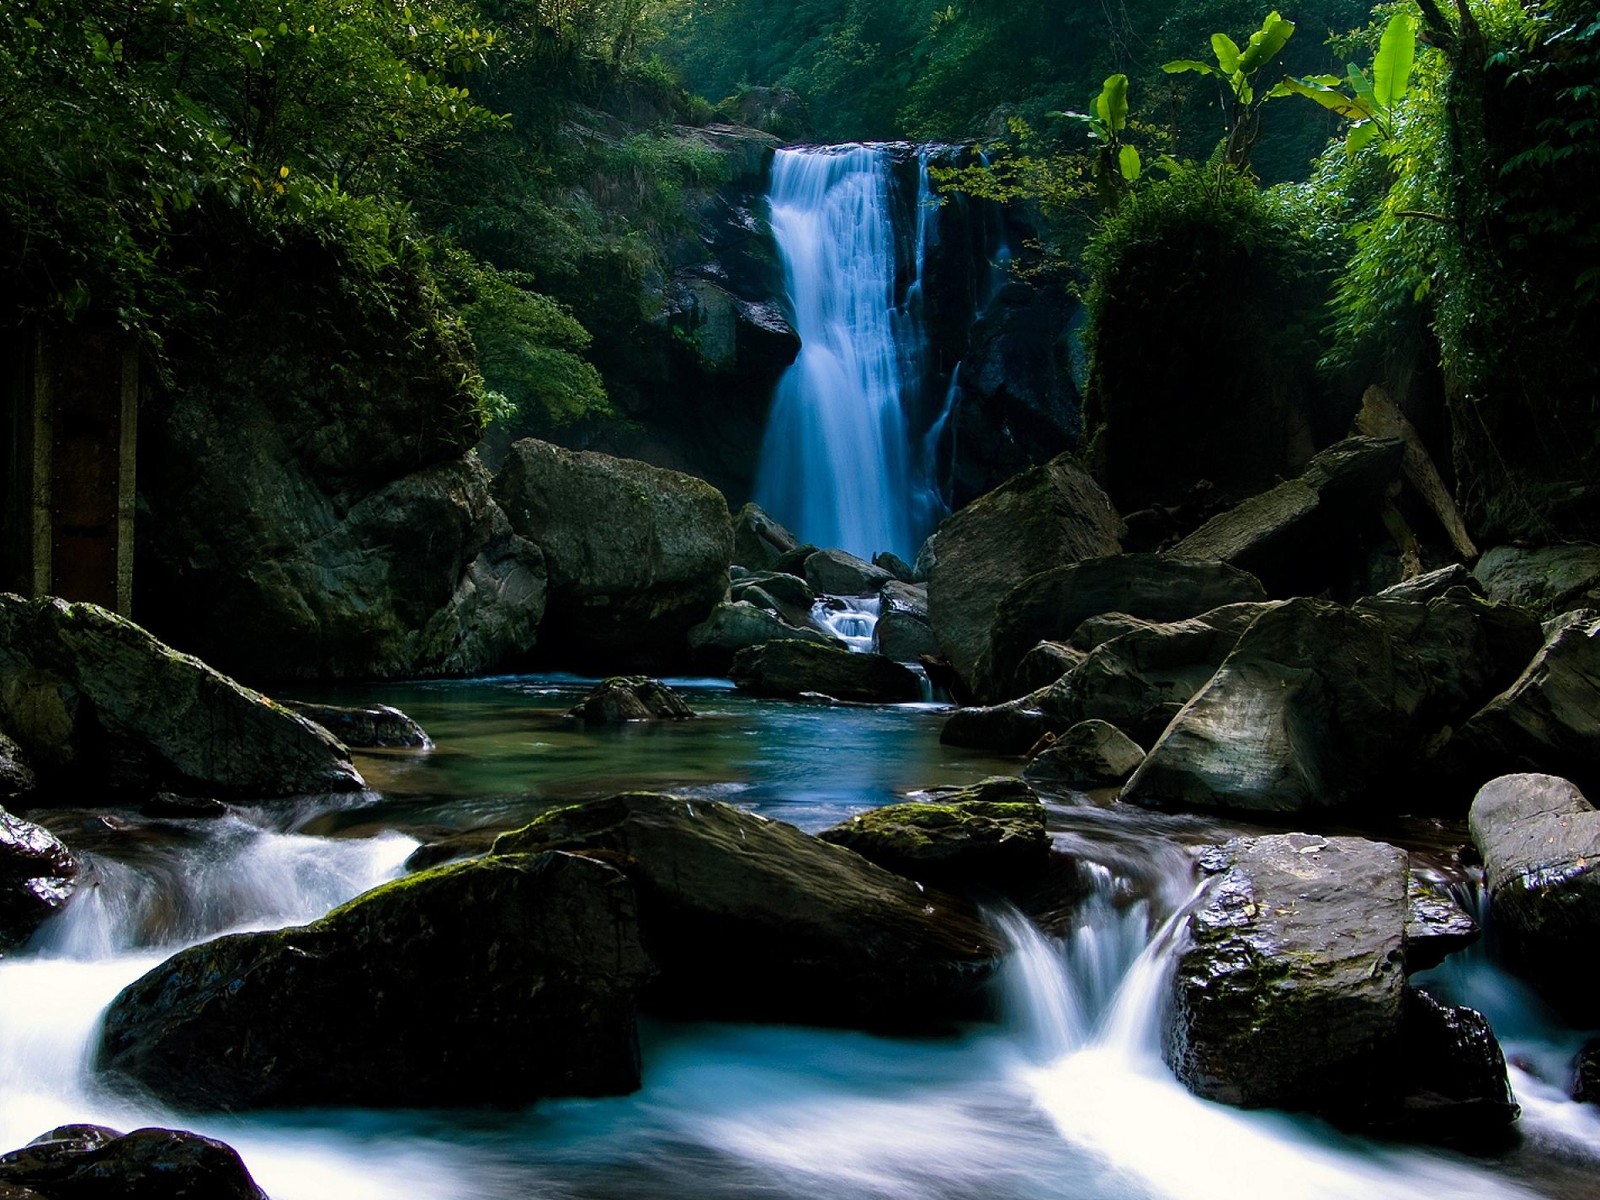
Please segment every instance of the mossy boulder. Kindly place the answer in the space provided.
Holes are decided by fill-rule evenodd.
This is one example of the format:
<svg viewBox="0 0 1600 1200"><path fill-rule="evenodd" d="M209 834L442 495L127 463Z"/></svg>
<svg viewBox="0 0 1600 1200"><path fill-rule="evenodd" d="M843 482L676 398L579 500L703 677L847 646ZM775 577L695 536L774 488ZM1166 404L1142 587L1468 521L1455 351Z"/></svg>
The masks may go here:
<svg viewBox="0 0 1600 1200"><path fill-rule="evenodd" d="M79 865L69 850L49 831L0 809L0 952L24 942L43 921L64 905L74 891Z"/></svg>
<svg viewBox="0 0 1600 1200"><path fill-rule="evenodd" d="M255 1183L236 1151L221 1141L186 1131L151 1127L125 1134L102 1126L70 1125L49 1131L18 1150L0 1156L0 1196L10 1200L194 1200L267 1200L266 1195Z"/></svg>
<svg viewBox="0 0 1600 1200"><path fill-rule="evenodd" d="M568 717L587 726L615 726L637 721L678 720L692 719L696 714L675 690L659 681L641 676L608 678L596 686L585 699L568 712Z"/></svg>
<svg viewBox="0 0 1600 1200"><path fill-rule="evenodd" d="M794 640L775 641L740 651L733 659L730 676L738 687L761 697L794 698L813 693L844 701L867 703L901 703L918 701L922 696L922 680L908 668L875 654L855 654L834 646Z"/></svg>
<svg viewBox="0 0 1600 1200"><path fill-rule="evenodd" d="M614 866L553 852L485 859L426 872L369 892L307 927L228 936L182 951L124 989L107 1009L97 1060L101 1072L138 1084L166 1103L188 1109L237 1109L323 1105L402 1107L521 1105L543 1096L622 1094L640 1084L635 1002L652 969L641 947L633 889Z"/></svg>
<svg viewBox="0 0 1600 1200"><path fill-rule="evenodd" d="M685 665L689 656L687 636L726 596L732 549L732 521L722 494L699 478L633 461L590 452L572 452L531 438L516 443L493 488L516 533L540 547L546 564L549 592L541 638L544 659L556 665L655 670Z"/></svg>
<svg viewBox="0 0 1600 1200"><path fill-rule="evenodd" d="M43 786L126 791L142 797L161 789L236 797L269 797L357 790L365 786L344 748L326 730L159 641L139 626L93 604L0 595L0 721L24 749Z"/></svg>
<svg viewBox="0 0 1600 1200"><path fill-rule="evenodd" d="M638 890L644 944L662 971L648 992L651 1006L673 1016L814 1024L890 1030L920 1030L975 1011L1002 949L970 903L919 887L851 852L779 823L721 803L634 792L555 811L495 842L495 855L561 850L604 856L625 871Z"/></svg>
<svg viewBox="0 0 1600 1200"><path fill-rule="evenodd" d="M887 806L856 815L818 835L824 841L844 847L897 874L941 887L959 890L981 889L1013 894L1028 889L1048 867L1050 843L1046 832L1044 807L1027 783L1013 778L995 778L969 788L938 790L911 802Z"/></svg>

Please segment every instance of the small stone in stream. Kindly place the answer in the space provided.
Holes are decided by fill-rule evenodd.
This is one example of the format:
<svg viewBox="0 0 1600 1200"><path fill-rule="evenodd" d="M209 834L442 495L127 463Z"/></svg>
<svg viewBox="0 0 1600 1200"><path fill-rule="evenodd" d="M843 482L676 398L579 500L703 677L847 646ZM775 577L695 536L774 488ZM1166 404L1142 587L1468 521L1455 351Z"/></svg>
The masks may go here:
<svg viewBox="0 0 1600 1200"><path fill-rule="evenodd" d="M284 706L321 725L348 747L365 748L402 748L431 749L434 744L418 723L401 711L389 706L351 707L286 700Z"/></svg>
<svg viewBox="0 0 1600 1200"><path fill-rule="evenodd" d="M1482 934L1478 922L1460 906L1445 887L1413 869L1408 882L1408 910L1404 942L1407 974L1412 974L1438 966L1447 956L1476 942Z"/></svg>
<svg viewBox="0 0 1600 1200"><path fill-rule="evenodd" d="M159 792L141 806L140 812L143 816L156 819L213 819L225 816L229 806L215 798L186 796L170 792Z"/></svg>
<svg viewBox="0 0 1600 1200"><path fill-rule="evenodd" d="M568 712L567 716L586 725L613 726L637 721L684 720L697 716L678 693L660 681L641 676L612 677L597 685L583 701Z"/></svg>
<svg viewBox="0 0 1600 1200"><path fill-rule="evenodd" d="M43 921L64 905L74 891L79 865L69 850L48 830L0 809L0 951L26 941Z"/></svg>
<svg viewBox="0 0 1600 1200"><path fill-rule="evenodd" d="M1600 1037L1587 1042L1580 1051L1574 1063L1574 1075L1572 1087L1573 1099L1579 1102L1600 1105Z"/></svg>
<svg viewBox="0 0 1600 1200"><path fill-rule="evenodd" d="M225 1143L193 1133L161 1128L141 1128L125 1135L99 1125L68 1125L50 1131L23 1148L0 1157L0 1197L8 1186L18 1195L34 1195L51 1200L268 1200L264 1192L257 1186L236 1151Z"/></svg>

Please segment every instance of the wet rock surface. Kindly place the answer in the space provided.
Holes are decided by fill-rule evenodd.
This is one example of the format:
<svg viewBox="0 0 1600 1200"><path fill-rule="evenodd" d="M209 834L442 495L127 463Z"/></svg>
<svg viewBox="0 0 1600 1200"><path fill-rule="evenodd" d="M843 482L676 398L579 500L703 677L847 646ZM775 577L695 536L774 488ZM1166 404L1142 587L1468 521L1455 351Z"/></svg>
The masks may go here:
<svg viewBox="0 0 1600 1200"><path fill-rule="evenodd" d="M852 653L839 648L802 641L777 641L740 651L733 660L730 676L738 687L761 697L794 698L813 694L862 703L913 703L922 697L922 680L906 667L878 655Z"/></svg>
<svg viewBox="0 0 1600 1200"><path fill-rule="evenodd" d="M888 584L896 580L891 573L864 560L840 550L822 550L808 557L804 564L806 582L817 592L837 596L875 596Z"/></svg>
<svg viewBox="0 0 1600 1200"><path fill-rule="evenodd" d="M772 570L783 555L796 549L799 543L792 533L754 503L747 503L734 518L732 563L753 571Z"/></svg>
<svg viewBox="0 0 1600 1200"><path fill-rule="evenodd" d="M1047 689L1000 705L963 708L953 713L942 728L940 740L942 744L1008 755L1024 755L1043 738L1063 732L1070 723L1044 708L1043 702L1048 693Z"/></svg>
<svg viewBox="0 0 1600 1200"><path fill-rule="evenodd" d="M269 1200L257 1186L237 1153L223 1142L190 1132L161 1128L142 1128L126 1134L102 1126L68 1125L49 1131L22 1148L0 1157L0 1196L22 1200L34 1195L43 1200Z"/></svg>
<svg viewBox="0 0 1600 1200"><path fill-rule="evenodd" d="M428 872L376 889L306 927L226 936L181 952L123 990L107 1010L98 1056L100 1070L143 1087L167 1103L193 1109L336 1105L383 1107L518 1105L542 1096L625 1094L640 1083L635 1002L652 969L640 946L634 891L615 867L562 853L486 859Z"/></svg>
<svg viewBox="0 0 1600 1200"><path fill-rule="evenodd" d="M271 797L356 790L364 786L343 747L326 731L194 659L171 649L135 624L94 605L0 596L0 721L22 747L42 785L147 794L162 789L241 797Z"/></svg>
<svg viewBox="0 0 1600 1200"><path fill-rule="evenodd" d="M997 778L963 789L945 789L921 794L911 802L887 806L858 815L817 835L821 840L850 849L871 862L908 878L955 890L985 889L1012 895L1031 886L1048 865L1050 845L1045 826L1045 810L1033 790L1020 779Z"/></svg>
<svg viewBox="0 0 1600 1200"><path fill-rule="evenodd" d="M65 905L75 889L80 866L72 853L50 831L0 809L0 953L25 942L42 922Z"/></svg>
<svg viewBox="0 0 1600 1200"><path fill-rule="evenodd" d="M1174 1008L1164 1039L1166 1061L1196 1095L1234 1105L1308 1110L1347 1117L1369 1106L1385 1088L1373 1079L1399 1050L1404 991L1403 940L1407 911L1408 860L1403 850L1361 839L1289 834L1231 841L1204 854L1202 868L1214 876L1209 893L1188 919L1189 941L1177 961Z"/></svg>
<svg viewBox="0 0 1600 1200"><path fill-rule="evenodd" d="M648 993L652 1007L670 1015L905 1030L924 1029L975 1009L1001 949L970 903L927 891L851 852L790 827L719 803L637 792L556 811L496 841L495 854L561 849L606 857L624 869L638 890L645 945L662 972Z"/></svg>
<svg viewBox="0 0 1600 1200"><path fill-rule="evenodd" d="M1024 775L1031 781L1057 783L1073 787L1101 787L1121 783L1133 773L1145 758L1144 751L1122 731L1104 721L1092 720L1079 723L1069 728L1047 749L1028 764Z"/></svg>
<svg viewBox="0 0 1600 1200"><path fill-rule="evenodd" d="M1508 1087L1505 1056L1485 1017L1474 1009L1442 1003L1425 992L1406 989L1401 1030L1402 1095L1394 1108L1376 1113L1364 1124L1367 1128L1407 1140L1451 1144L1479 1154L1509 1144L1513 1139L1512 1127L1521 1112Z"/></svg>
<svg viewBox="0 0 1600 1200"><path fill-rule="evenodd" d="M1483 858L1495 932L1503 954L1514 968L1531 979L1547 997L1583 1024L1600 1024L1600 998L1574 963L1587 961L1600 934L1600 815L1572 782L1551 775L1524 774L1499 777L1484 786L1473 801L1469 821L1473 840Z"/></svg>
<svg viewBox="0 0 1600 1200"><path fill-rule="evenodd" d="M777 613L748 601L741 600L717 606L704 622L690 630L688 638L696 663L705 669L725 674L741 651L779 641L800 641L842 649L843 645L834 637L808 625L792 624Z"/></svg>
<svg viewBox="0 0 1600 1200"><path fill-rule="evenodd" d="M1477 921L1461 907L1446 888L1416 870L1412 870L1408 886L1408 915L1405 928L1406 969L1409 974L1427 970L1442 963L1446 957L1478 941L1482 933Z"/></svg>

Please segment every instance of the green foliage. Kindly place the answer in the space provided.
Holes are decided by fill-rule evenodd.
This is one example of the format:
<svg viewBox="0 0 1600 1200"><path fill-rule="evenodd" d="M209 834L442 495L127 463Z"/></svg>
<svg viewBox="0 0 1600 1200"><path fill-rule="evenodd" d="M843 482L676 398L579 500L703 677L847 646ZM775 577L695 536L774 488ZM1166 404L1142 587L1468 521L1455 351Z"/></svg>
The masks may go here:
<svg viewBox="0 0 1600 1200"><path fill-rule="evenodd" d="M1415 64L1417 22L1410 13L1400 12L1394 15L1386 27L1375 55L1370 75L1351 63L1344 81L1330 75L1304 79L1292 78L1285 83L1293 92L1308 98L1352 123L1346 139L1347 153L1356 154L1377 138L1392 138L1396 107L1407 95ZM1349 90L1340 91L1341 82Z"/></svg>
<svg viewBox="0 0 1600 1200"><path fill-rule="evenodd" d="M1099 94L1093 98L1090 113L1070 112L1055 114L1080 123L1085 127L1091 140L1098 146L1092 169L1097 188L1106 209L1114 210L1128 189L1142 174L1142 160L1137 148L1122 139L1129 126L1129 82L1126 75L1116 74L1106 79Z"/></svg>
<svg viewBox="0 0 1600 1200"><path fill-rule="evenodd" d="M598 371L581 357L592 338L567 310L549 298L526 288L526 279L481 269L473 272L473 296L461 313L473 340L486 389L487 413L491 420L518 435L548 436L565 431L582 422L616 416Z"/></svg>
<svg viewBox="0 0 1600 1200"><path fill-rule="evenodd" d="M1216 65L1193 59L1178 59L1163 64L1163 70L1171 75L1191 72L1216 78L1225 83L1229 112L1228 128L1222 162L1227 167L1240 172L1248 170L1251 155L1261 135L1261 109L1268 102L1291 93L1283 82L1265 87L1257 78L1276 63L1295 31L1295 24L1273 11L1265 19L1259 29L1251 34L1243 48L1224 32L1212 33L1211 43Z"/></svg>

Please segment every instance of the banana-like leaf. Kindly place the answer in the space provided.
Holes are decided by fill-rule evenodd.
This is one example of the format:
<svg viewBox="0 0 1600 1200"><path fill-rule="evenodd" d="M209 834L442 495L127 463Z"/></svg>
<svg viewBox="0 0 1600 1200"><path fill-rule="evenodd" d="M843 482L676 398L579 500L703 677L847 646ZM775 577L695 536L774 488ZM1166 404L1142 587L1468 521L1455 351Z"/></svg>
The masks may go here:
<svg viewBox="0 0 1600 1200"><path fill-rule="evenodd" d="M1407 94L1415 59L1416 26L1410 14L1400 13L1393 17L1386 28L1373 64L1374 90L1377 102L1382 110L1390 109Z"/></svg>
<svg viewBox="0 0 1600 1200"><path fill-rule="evenodd" d="M1295 24L1281 17L1275 10L1266 18L1261 29L1251 35L1249 44L1240 54L1236 69L1249 74L1263 67L1281 52L1295 30Z"/></svg>
<svg viewBox="0 0 1600 1200"><path fill-rule="evenodd" d="M1194 72L1211 76L1219 75L1217 68L1211 65L1195 60L1174 60L1163 64L1162 71L1172 74L1188 72Z"/></svg>
<svg viewBox="0 0 1600 1200"><path fill-rule="evenodd" d="M1125 74L1115 74L1106 79L1096 103L1096 111L1106 123L1111 132L1117 133L1126 127L1129 108L1128 96L1129 90L1129 80Z"/></svg>
<svg viewBox="0 0 1600 1200"><path fill-rule="evenodd" d="M1142 169L1142 165L1139 153L1132 145L1122 145L1119 150L1119 168L1124 178L1130 183L1138 179Z"/></svg>
<svg viewBox="0 0 1600 1200"><path fill-rule="evenodd" d="M1237 68L1240 55L1240 48L1227 34L1219 32L1212 35L1211 44L1219 66L1223 74L1232 75Z"/></svg>
<svg viewBox="0 0 1600 1200"><path fill-rule="evenodd" d="M1309 98L1323 107L1351 121L1362 121L1375 115L1374 110L1362 97L1352 97L1334 88L1316 83L1310 80L1290 78L1285 80L1283 86L1289 92Z"/></svg>
<svg viewBox="0 0 1600 1200"><path fill-rule="evenodd" d="M1375 97L1375 91L1371 80L1361 68L1352 63L1348 65L1346 82L1354 95L1370 98ZM1374 99L1374 107L1377 105Z"/></svg>
<svg viewBox="0 0 1600 1200"><path fill-rule="evenodd" d="M1359 152L1373 141L1377 136L1379 129L1375 121L1369 119L1361 121L1351 127L1345 143L1347 154L1353 155Z"/></svg>

